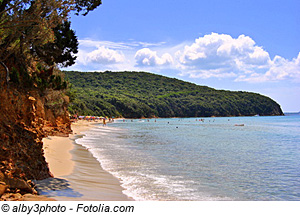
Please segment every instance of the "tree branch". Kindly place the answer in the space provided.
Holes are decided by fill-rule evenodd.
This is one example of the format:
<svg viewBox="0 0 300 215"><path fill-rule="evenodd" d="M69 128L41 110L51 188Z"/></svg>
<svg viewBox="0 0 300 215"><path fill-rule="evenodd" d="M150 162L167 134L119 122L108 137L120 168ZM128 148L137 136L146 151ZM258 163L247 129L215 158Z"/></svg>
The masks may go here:
<svg viewBox="0 0 300 215"><path fill-rule="evenodd" d="M4 68L6 71L7 75L6 76L6 81L8 85L9 83L10 78L9 75L9 70L6 65L2 62L0 60L0 63Z"/></svg>

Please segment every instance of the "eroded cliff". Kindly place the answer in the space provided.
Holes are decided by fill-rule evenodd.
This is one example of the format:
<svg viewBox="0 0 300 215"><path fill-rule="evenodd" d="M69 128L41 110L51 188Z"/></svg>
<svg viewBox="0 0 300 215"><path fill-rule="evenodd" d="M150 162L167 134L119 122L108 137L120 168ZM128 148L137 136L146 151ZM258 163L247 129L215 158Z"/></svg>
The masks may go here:
<svg viewBox="0 0 300 215"><path fill-rule="evenodd" d="M5 80L6 72L0 67L0 141L0 197L4 192L21 193L35 193L33 186L30 180L34 179L39 180L47 178L52 176L49 170L48 165L44 157L42 138L48 135L67 135L71 132L69 116L67 109L68 102L68 97L64 95L62 90L45 89L43 90L33 86L25 89L15 84L11 84Z"/></svg>

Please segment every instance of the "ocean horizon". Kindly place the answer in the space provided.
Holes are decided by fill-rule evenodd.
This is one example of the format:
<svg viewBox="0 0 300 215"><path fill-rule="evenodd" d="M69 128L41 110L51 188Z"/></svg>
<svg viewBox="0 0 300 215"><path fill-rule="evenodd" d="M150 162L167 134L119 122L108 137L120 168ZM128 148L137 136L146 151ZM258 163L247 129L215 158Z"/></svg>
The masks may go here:
<svg viewBox="0 0 300 215"><path fill-rule="evenodd" d="M102 168L119 179L126 195L136 200L180 200L231 200L235 201L272 200L300 200L300 115L289 115L288 116L248 117L169 118L157 119L132 119L118 120L105 126L100 124L85 132L82 138L76 139L76 143L86 147L98 161Z"/></svg>

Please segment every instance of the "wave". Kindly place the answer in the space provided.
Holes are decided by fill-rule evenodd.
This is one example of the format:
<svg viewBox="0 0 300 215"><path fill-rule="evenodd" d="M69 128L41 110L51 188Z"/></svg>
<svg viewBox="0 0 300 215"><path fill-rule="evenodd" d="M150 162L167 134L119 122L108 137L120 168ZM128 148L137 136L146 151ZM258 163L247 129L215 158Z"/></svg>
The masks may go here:
<svg viewBox="0 0 300 215"><path fill-rule="evenodd" d="M164 200L228 200L228 197L220 197L211 195L198 189L199 186L196 181L190 180L183 177L170 174L160 173L162 164L156 159L148 155L143 151L143 147L137 147L131 144L127 144L135 140L128 134L128 130L120 128L108 126L106 127L99 126L83 133L86 135L82 138L76 140L76 143L86 147L97 160L103 169L113 175L120 180L121 185L124 189L123 193L132 198L139 201L149 200L153 201Z"/></svg>

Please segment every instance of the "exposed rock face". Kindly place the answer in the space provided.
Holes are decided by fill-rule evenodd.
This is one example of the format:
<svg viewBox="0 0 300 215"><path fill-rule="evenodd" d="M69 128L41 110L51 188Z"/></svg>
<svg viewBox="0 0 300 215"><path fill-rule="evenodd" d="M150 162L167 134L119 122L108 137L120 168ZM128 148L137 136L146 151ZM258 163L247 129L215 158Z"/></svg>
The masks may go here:
<svg viewBox="0 0 300 215"><path fill-rule="evenodd" d="M2 196L6 191L8 186L3 182L0 182L0 196Z"/></svg>
<svg viewBox="0 0 300 215"><path fill-rule="evenodd" d="M30 185L27 180L32 179L41 180L52 176L44 157L42 138L48 135L67 135L71 132L69 116L67 111L68 97L63 97L61 91L47 90L42 92L34 87L31 89L26 89L12 85L8 86L4 78L5 72L0 68L0 154L0 181L2 185L0 191L6 186L11 190L18 189L27 192L34 193Z"/></svg>

